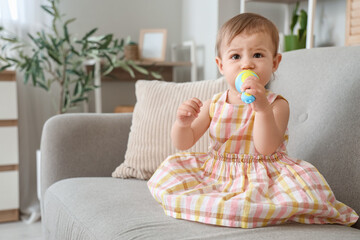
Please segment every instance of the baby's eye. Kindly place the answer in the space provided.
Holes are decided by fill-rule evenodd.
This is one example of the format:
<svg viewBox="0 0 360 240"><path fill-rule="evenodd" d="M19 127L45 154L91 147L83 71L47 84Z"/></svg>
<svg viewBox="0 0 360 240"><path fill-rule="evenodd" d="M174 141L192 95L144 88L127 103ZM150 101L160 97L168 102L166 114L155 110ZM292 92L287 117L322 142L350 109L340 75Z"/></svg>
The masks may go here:
<svg viewBox="0 0 360 240"><path fill-rule="evenodd" d="M235 54L233 55L232 55L231 59L235 60L240 59L240 55L239 54Z"/></svg>
<svg viewBox="0 0 360 240"><path fill-rule="evenodd" d="M254 58L260 58L264 56L260 53L255 53L254 56Z"/></svg>

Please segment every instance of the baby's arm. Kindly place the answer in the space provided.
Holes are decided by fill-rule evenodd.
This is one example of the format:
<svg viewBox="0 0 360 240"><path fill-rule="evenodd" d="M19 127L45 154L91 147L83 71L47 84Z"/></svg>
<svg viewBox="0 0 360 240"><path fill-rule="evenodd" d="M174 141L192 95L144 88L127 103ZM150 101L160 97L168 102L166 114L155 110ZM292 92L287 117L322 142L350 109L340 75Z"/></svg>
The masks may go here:
<svg viewBox="0 0 360 240"><path fill-rule="evenodd" d="M198 140L206 131L209 127L210 123L209 109L211 100L208 100L203 103L197 98L193 98L188 100L181 104L177 111L176 120L172 128L171 135L172 141L175 147L180 150L184 150L188 149L194 145Z"/></svg>
<svg viewBox="0 0 360 240"><path fill-rule="evenodd" d="M286 132L289 116L289 106L287 101L281 98L274 101L270 106L270 107L263 111L256 112L254 126L253 134L255 147L258 152L262 154L267 155L274 153L276 150L284 140L285 130Z"/></svg>

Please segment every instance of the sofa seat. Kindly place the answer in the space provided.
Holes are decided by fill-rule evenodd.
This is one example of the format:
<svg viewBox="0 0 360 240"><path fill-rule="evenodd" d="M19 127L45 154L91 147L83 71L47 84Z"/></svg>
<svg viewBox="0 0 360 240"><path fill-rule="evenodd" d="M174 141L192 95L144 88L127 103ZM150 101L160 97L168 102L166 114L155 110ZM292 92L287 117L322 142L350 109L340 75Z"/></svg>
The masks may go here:
<svg viewBox="0 0 360 240"><path fill-rule="evenodd" d="M239 239L240 235L242 239L284 239L288 240L295 239L337 240L339 239L356 240L360 239L360 231L349 227L337 225L308 225L295 223L251 229L220 227L171 218L165 215L161 207L151 196L145 181L130 179L117 179L106 177L70 178L55 183L48 189L45 195L44 206L47 210L43 217L47 223L44 230L48 239L85 239L89 240L96 239L106 240L127 239Z"/></svg>

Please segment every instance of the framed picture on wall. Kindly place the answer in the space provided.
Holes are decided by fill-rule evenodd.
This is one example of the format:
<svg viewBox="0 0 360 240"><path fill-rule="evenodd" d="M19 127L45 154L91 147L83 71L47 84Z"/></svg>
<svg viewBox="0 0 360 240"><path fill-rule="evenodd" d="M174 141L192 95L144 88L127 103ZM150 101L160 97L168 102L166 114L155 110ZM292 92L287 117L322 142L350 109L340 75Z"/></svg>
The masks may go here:
<svg viewBox="0 0 360 240"><path fill-rule="evenodd" d="M140 31L140 38L139 42L140 60L149 61L165 61L166 46L167 34L167 30L165 29L143 29L141 30Z"/></svg>

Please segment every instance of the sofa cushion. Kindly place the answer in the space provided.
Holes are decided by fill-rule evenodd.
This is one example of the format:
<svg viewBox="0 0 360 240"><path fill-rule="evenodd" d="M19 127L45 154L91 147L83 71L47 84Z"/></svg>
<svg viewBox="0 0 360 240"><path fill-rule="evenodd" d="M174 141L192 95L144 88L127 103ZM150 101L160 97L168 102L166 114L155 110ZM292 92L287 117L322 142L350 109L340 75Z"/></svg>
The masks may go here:
<svg viewBox="0 0 360 240"><path fill-rule="evenodd" d="M360 67L358 67L360 52L360 46L355 47L329 48L315 48L310 50L302 50L289 52L283 55L283 59L276 74L276 78L271 84L270 88L275 92L282 94L288 101L290 105L289 136L288 152L290 156L310 162L322 173L332 189L337 199L351 207L360 215L360 163L360 93ZM360 228L359 220L355 227Z"/></svg>
<svg viewBox="0 0 360 240"><path fill-rule="evenodd" d="M51 186L45 194L44 206L46 210L43 217L43 223L46 233L45 239L84 239L88 240L97 239L212 239L284 239L288 240L299 239L336 240L341 239L354 240L360 239L360 230L338 225L304 225L295 223L252 229L246 229L222 227L175 219L165 215L161 207L152 197L149 192L145 181L132 179L96 178L74 178L60 181Z"/></svg>
<svg viewBox="0 0 360 240"><path fill-rule="evenodd" d="M112 177L149 179L158 167L166 157L177 152L171 142L170 135L172 125L175 120L177 108L184 101L195 96L201 100L210 99L213 95L226 89L227 85L225 79L221 78L220 79L195 82L179 83L156 81L149 81L141 80L136 82L136 94L137 102L135 106L130 134L124 162L113 172ZM203 134L205 135L188 151L203 152L207 152L208 148L208 133Z"/></svg>

